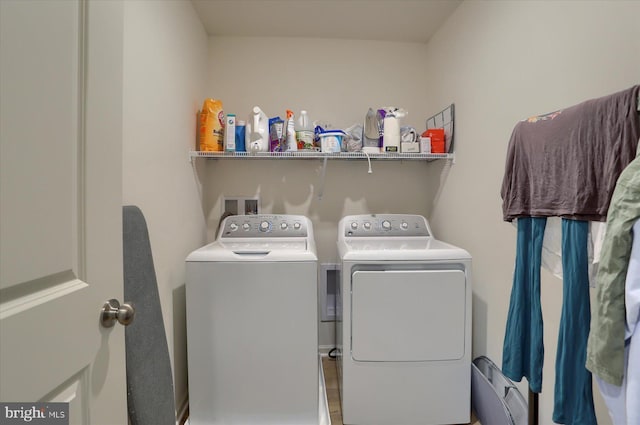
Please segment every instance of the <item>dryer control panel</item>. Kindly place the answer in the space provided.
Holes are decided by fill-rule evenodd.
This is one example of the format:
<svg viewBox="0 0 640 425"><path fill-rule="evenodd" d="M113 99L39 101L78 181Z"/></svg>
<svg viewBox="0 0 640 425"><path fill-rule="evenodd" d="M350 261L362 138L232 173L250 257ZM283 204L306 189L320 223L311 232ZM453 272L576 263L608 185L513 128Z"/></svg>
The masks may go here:
<svg viewBox="0 0 640 425"><path fill-rule="evenodd" d="M223 223L223 230L219 238L257 238L266 237L270 238L285 237L289 238L296 237L304 238L308 236L308 220L305 216L287 215L240 215L226 217Z"/></svg>
<svg viewBox="0 0 640 425"><path fill-rule="evenodd" d="M390 236L407 237L419 237L432 236L427 221L423 216L417 215L393 214L370 214L368 215L354 215L344 217L341 222L343 227L342 232L345 237L386 237Z"/></svg>

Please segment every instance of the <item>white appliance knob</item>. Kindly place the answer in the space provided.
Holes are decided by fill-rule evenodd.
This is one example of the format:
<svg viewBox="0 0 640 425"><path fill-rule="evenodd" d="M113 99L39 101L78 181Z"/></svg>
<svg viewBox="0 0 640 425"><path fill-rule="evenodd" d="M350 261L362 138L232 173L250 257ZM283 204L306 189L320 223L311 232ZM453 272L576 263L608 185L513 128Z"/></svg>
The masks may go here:
<svg viewBox="0 0 640 425"><path fill-rule="evenodd" d="M388 220L384 220L382 223L382 228L385 230L391 230L391 224Z"/></svg>
<svg viewBox="0 0 640 425"><path fill-rule="evenodd" d="M407 230L408 228L408 223L406 222L402 222L401 227L403 230Z"/></svg>
<svg viewBox="0 0 640 425"><path fill-rule="evenodd" d="M245 222L242 226L243 230L247 231L250 230L250 224L246 223Z"/></svg>
<svg viewBox="0 0 640 425"><path fill-rule="evenodd" d="M301 228L301 224L299 222L295 222L294 225L294 229L298 230L299 229Z"/></svg>
<svg viewBox="0 0 640 425"><path fill-rule="evenodd" d="M236 232L234 231L238 230L238 225L235 223L231 223L229 227L231 231Z"/></svg>
<svg viewBox="0 0 640 425"><path fill-rule="evenodd" d="M370 230L371 228L371 223L369 222L365 222L364 225L363 225L366 230Z"/></svg>
<svg viewBox="0 0 640 425"><path fill-rule="evenodd" d="M263 230L263 232L268 230L270 226L268 221L262 221L259 227L262 232Z"/></svg>
<svg viewBox="0 0 640 425"><path fill-rule="evenodd" d="M352 222L350 226L353 230L356 230L358 227L358 223L356 222Z"/></svg>
<svg viewBox="0 0 640 425"><path fill-rule="evenodd" d="M288 228L288 224L285 222L281 223L281 226L280 226L282 230L286 230Z"/></svg>

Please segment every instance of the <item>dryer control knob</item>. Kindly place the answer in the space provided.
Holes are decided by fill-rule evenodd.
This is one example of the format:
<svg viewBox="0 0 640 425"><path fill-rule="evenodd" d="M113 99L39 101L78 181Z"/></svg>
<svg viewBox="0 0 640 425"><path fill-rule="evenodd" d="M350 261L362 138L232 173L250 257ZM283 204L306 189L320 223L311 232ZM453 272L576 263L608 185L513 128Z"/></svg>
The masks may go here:
<svg viewBox="0 0 640 425"><path fill-rule="evenodd" d="M401 227L403 230L407 230L408 228L408 224L407 222L403 222L401 223Z"/></svg>
<svg viewBox="0 0 640 425"><path fill-rule="evenodd" d="M265 232L269 230L270 226L270 223L267 221L262 221L259 226L260 230L261 231Z"/></svg>
<svg viewBox="0 0 640 425"><path fill-rule="evenodd" d="M242 226L243 230L247 231L250 230L250 224L246 223L245 222Z"/></svg>
<svg viewBox="0 0 640 425"><path fill-rule="evenodd" d="M238 225L235 223L231 223L229 227L232 232L236 232L234 231L238 230Z"/></svg>
<svg viewBox="0 0 640 425"><path fill-rule="evenodd" d="M363 226L365 229L366 230L370 230L371 228L371 223L369 222L365 222L363 225Z"/></svg>
<svg viewBox="0 0 640 425"><path fill-rule="evenodd" d="M356 222L352 222L350 226L353 230L356 230L358 227L358 223Z"/></svg>
<svg viewBox="0 0 640 425"><path fill-rule="evenodd" d="M383 220L381 224L383 229L386 230L391 230L391 223L387 220Z"/></svg>
<svg viewBox="0 0 640 425"><path fill-rule="evenodd" d="M285 222L281 223L281 226L280 226L282 230L286 230L288 228L288 224Z"/></svg>
<svg viewBox="0 0 640 425"><path fill-rule="evenodd" d="M295 222L294 225L294 229L298 230L299 229L301 228L301 224L299 222Z"/></svg>

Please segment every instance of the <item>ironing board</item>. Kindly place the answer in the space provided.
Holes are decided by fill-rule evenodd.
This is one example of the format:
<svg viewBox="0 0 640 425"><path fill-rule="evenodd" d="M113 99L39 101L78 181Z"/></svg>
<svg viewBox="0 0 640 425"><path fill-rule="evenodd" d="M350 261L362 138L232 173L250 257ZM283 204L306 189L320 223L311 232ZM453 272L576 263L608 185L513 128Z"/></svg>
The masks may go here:
<svg viewBox="0 0 640 425"><path fill-rule="evenodd" d="M152 254L146 222L141 210L135 206L123 206L123 235L124 299L134 304L136 311L135 320L125 328L127 391L128 411L131 425L175 425L176 419L172 374Z"/></svg>

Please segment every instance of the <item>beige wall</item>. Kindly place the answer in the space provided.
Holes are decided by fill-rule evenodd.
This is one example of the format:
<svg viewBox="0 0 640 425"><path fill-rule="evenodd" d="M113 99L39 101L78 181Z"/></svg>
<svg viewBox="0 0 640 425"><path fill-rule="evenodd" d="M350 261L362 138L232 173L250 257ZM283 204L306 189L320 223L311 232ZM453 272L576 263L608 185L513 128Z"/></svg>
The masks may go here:
<svg viewBox="0 0 640 425"><path fill-rule="evenodd" d="M406 123L424 126L423 116L427 113L424 102L426 82L426 45L417 43L382 42L350 40L289 38L222 37L209 37L209 62L207 72L208 81L206 95L223 100L225 113L234 113L241 119L246 119L254 105L258 105L271 117L278 115L284 118L286 109L292 109L297 115L301 109L306 109L313 120L327 121L338 129L362 122L369 106L382 106L389 105L403 107L409 111Z"/></svg>
<svg viewBox="0 0 640 425"><path fill-rule="evenodd" d="M205 222L202 208L201 188L187 157L195 138L196 118L204 88L206 62L207 36L190 3L182 1L126 1L124 39L123 204L139 205L145 215L149 230L166 333L173 370L177 409L181 408L187 397L186 331L185 319L184 260L189 252L205 243Z"/></svg>
<svg viewBox="0 0 640 425"><path fill-rule="evenodd" d="M461 5L428 45L427 56L431 64L427 84L430 106L456 102L456 163L452 168L430 167L429 181L441 181L439 191L430 215L431 224L440 237L469 249L474 259L473 347L475 356L485 354L501 365L503 339L515 258L515 228L502 221L500 191L507 145L513 127L518 120L541 113L550 112L589 99L625 89L640 82L640 27L636 19L640 14L640 3L619 1L555 2L467 1ZM554 368L562 295L562 282L545 272L542 283L542 304L544 320L545 365L540 403L541 424L550 424L553 405ZM610 423L606 409L598 399L597 409L600 424Z"/></svg>

